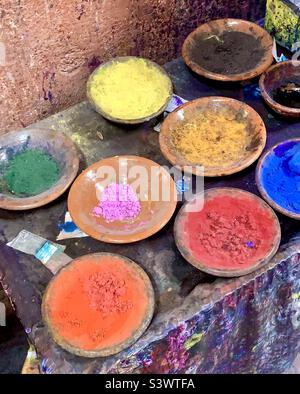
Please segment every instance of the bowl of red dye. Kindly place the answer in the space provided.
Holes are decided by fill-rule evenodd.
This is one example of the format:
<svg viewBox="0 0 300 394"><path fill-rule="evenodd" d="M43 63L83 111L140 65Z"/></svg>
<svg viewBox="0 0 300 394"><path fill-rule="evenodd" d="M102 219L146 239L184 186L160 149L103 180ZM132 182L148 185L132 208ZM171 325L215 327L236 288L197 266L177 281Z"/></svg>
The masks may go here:
<svg viewBox="0 0 300 394"><path fill-rule="evenodd" d="M50 282L43 297L42 310L43 319L54 341L64 349L75 355L86 357L103 357L115 354L132 345L145 332L151 321L154 310L154 292L150 279L141 267L129 259L119 255L107 253L95 253L77 258L59 271Z"/></svg>
<svg viewBox="0 0 300 394"><path fill-rule="evenodd" d="M273 110L281 115L292 118L300 118L300 61L284 61L276 64L269 68L260 78L259 84L262 95L265 101L269 106Z"/></svg>
<svg viewBox="0 0 300 394"><path fill-rule="evenodd" d="M272 48L273 42L272 38L266 30L254 23L244 20L227 18L229 19L223 19L213 20L200 26L189 34L184 43L182 49L182 55L185 62L195 73L210 79L222 81L242 81L251 79L263 73L273 62Z"/></svg>
<svg viewBox="0 0 300 394"><path fill-rule="evenodd" d="M239 189L231 188L214 188L197 195L183 206L177 216L174 229L176 245L186 260L200 270L219 277L236 277L248 274L264 266L276 253L280 244L281 236L280 224L273 210L261 199L255 195Z"/></svg>
<svg viewBox="0 0 300 394"><path fill-rule="evenodd" d="M104 242L121 244L135 242L146 238L154 234L164 227L171 218L175 210L177 202L177 195L175 182L164 168L149 159L135 156L117 156L104 159L87 168L75 181L70 190L68 201L69 212L74 222L83 232L96 239Z"/></svg>
<svg viewBox="0 0 300 394"><path fill-rule="evenodd" d="M0 208L10 210L25 210L40 207L54 200L64 193L73 181L77 174L79 166L79 156L75 145L69 137L63 133L56 130L42 129L26 129L18 131L9 132L0 138Z"/></svg>

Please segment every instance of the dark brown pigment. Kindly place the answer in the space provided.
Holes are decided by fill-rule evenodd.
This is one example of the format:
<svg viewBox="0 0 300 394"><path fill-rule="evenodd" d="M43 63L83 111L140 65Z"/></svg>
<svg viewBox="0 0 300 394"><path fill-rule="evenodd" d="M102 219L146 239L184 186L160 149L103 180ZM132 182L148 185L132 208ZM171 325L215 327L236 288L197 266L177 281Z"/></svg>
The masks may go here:
<svg viewBox="0 0 300 394"><path fill-rule="evenodd" d="M273 89L272 95L273 99L278 103L285 106L293 108L300 108L300 84L298 83L290 82L284 84L280 87L274 90Z"/></svg>
<svg viewBox="0 0 300 394"><path fill-rule="evenodd" d="M221 35L217 36L213 34L207 35L200 35L196 38L190 54L191 60L206 70L216 73L226 75L238 74L246 72L256 67L261 61L264 55L264 50L259 40L248 34L240 32L226 32Z"/></svg>

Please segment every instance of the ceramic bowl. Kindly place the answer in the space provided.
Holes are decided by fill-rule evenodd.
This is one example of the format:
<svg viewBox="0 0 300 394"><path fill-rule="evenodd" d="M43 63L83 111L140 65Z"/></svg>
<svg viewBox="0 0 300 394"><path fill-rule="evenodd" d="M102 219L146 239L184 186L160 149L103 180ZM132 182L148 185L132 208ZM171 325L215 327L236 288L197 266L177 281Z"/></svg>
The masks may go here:
<svg viewBox="0 0 300 394"><path fill-rule="evenodd" d="M281 239L281 231L279 222L277 217L273 210L260 198L253 194L246 191L234 188L213 188L194 196L194 198L184 204L176 218L174 228L175 241L178 248L184 258L191 264L203 272L220 277L238 277L253 272L267 264L277 251L279 247ZM250 266L243 268L241 263L241 268L237 269L214 268L205 263L205 260L195 256L189 244L189 233L185 227L186 222L189 215L202 209L202 203L204 198L204 203L218 196L229 196L240 199L247 198L247 199L251 198L256 205L268 213L273 223L274 236L269 246L269 249L262 258L254 262Z"/></svg>
<svg viewBox="0 0 300 394"><path fill-rule="evenodd" d="M0 137L0 177L1 175L1 168L3 173L9 162L15 155L30 149L40 149L54 158L60 166L60 176L57 182L51 188L40 194L30 197L19 198L11 193L3 186L0 191L0 208L10 210L26 210L43 206L54 200L64 193L73 181L77 174L79 166L79 156L75 145L69 137L63 133L58 131L38 128L39 129L26 129L10 132Z"/></svg>
<svg viewBox="0 0 300 394"><path fill-rule="evenodd" d="M122 57L117 57L99 66L90 76L87 83L87 97L90 103L97 112L105 118L116 123L125 124L137 124L145 122L150 120L160 115L164 111L168 104L172 96L173 92L173 87L172 82L169 76L166 71L162 67L155 63L147 59L143 59L149 66L156 69L160 73L168 80L169 86L169 92L165 100L164 104L149 116L137 119L122 119L112 116L104 111L99 104L94 101L91 94L91 87L93 83L95 75L101 70L105 68L109 68L112 64L126 62L131 59L142 59L132 56L126 56Z"/></svg>
<svg viewBox="0 0 300 394"><path fill-rule="evenodd" d="M273 42L272 38L266 30L254 23L245 20L235 19L217 19L201 25L187 36L182 48L182 55L185 62L192 70L199 75L210 79L228 82L241 81L248 80L260 75L272 64L273 60L272 50ZM254 37L260 42L263 48L264 52L260 60L255 67L245 72L237 74L220 74L204 68L194 61L192 54L195 43L203 40L203 35L208 36L214 35L219 36L226 32L230 32L232 31L245 33Z"/></svg>
<svg viewBox="0 0 300 394"><path fill-rule="evenodd" d="M135 242L146 238L154 234L164 227L171 218L175 210L177 202L176 186L168 172L156 163L148 159L135 156L118 156L104 159L94 164L81 173L74 183L69 193L68 204L70 215L77 226L85 233L94 238L104 242L121 244ZM97 206L101 198L102 193L105 187L112 183L125 183L134 186L135 182L140 180L142 183L138 191L141 207L141 213L134 219L122 221L107 222L103 217L96 217L92 214L93 208ZM155 191L160 191L157 195ZM166 195L162 195L165 191Z"/></svg>
<svg viewBox="0 0 300 394"><path fill-rule="evenodd" d="M69 352L78 356L93 358L96 357L106 357L117 353L129 347L138 340L138 339L147 329L153 317L155 303L154 292L151 282L147 274L138 264L127 258L119 255L107 253L96 253L80 257L74 260L58 272L49 283L43 297L42 306L42 313L43 319L52 337L57 344ZM102 346L92 350L86 350L79 347L62 336L52 320L51 316L53 293L53 287L58 279L59 281L62 274L67 274L71 275L73 270L79 270L84 266L86 258L90 261L97 265L101 263L108 255L111 258L115 258L126 266L126 271L132 276L143 283L145 299L147 300L147 306L144 314L141 318L140 324L136 325L130 336L123 341L111 346ZM136 314L136 311L131 312ZM126 326L126 319L124 323Z"/></svg>
<svg viewBox="0 0 300 394"><path fill-rule="evenodd" d="M230 98L222 97L204 97L184 104L168 115L162 125L159 137L160 149L167 160L175 166L197 175L197 166L201 166L201 156L198 163L191 163L177 150L172 141L172 135L173 131L185 123L192 122L200 114L207 111L213 111L217 113L219 109L227 108L230 113L234 117L239 117L243 118L251 138L249 145L242 153L238 161L229 166L216 167L214 166L204 168L204 176L209 177L214 177L228 175L236 173L248 167L258 159L264 148L266 141L266 129L262 119L254 109L242 102Z"/></svg>
<svg viewBox="0 0 300 394"><path fill-rule="evenodd" d="M278 103L274 100L272 92L276 89L282 86L287 83L292 82L296 82L300 85L300 61L284 61L276 64L269 68L261 77L259 83L261 93L265 101L273 110L281 115L292 118L296 118L300 117L300 108L294 108L285 106Z"/></svg>

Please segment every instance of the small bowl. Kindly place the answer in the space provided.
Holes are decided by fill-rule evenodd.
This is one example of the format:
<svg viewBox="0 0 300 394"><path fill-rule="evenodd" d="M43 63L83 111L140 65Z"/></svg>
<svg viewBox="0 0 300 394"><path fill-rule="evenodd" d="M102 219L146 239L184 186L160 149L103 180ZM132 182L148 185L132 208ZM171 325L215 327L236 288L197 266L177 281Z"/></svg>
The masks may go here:
<svg viewBox="0 0 300 394"><path fill-rule="evenodd" d="M61 170L60 179L49 189L44 192L34 196L21 198L15 196L8 191L4 191L0 192L0 208L10 210L27 210L43 206L56 199L66 191L75 178L77 174L79 166L79 158L76 146L71 139L61 132L52 130L37 128L39 129L25 129L18 131L10 132L0 137L0 166L4 169L10 160L14 155L30 149L40 149L51 156L60 164Z"/></svg>
<svg viewBox="0 0 300 394"><path fill-rule="evenodd" d="M74 183L69 193L68 204L69 211L72 218L75 223L83 232L96 239L104 242L121 244L135 242L146 238L154 234L164 227L171 218L175 210L177 202L176 186L175 183L167 171L156 163L145 158L134 156L118 156L104 159L94 164L81 173ZM120 221L108 222L103 218L92 215L93 208L97 206L100 200L103 189L112 183L125 183L130 185L139 180L145 181L139 191L140 195L141 211L139 215L134 219L126 221ZM159 195L154 197L147 195L158 189L159 186L160 191ZM170 191L170 196L162 196L162 190ZM154 175L150 174L152 170Z"/></svg>
<svg viewBox="0 0 300 394"><path fill-rule="evenodd" d="M143 59L148 65L153 68L154 68L160 73L164 75L169 82L169 93L166 99L164 104L153 113L146 117L141 118L137 119L122 119L112 116L108 114L96 103L94 101L91 95L91 88L95 75L102 69L110 67L112 64L126 62L131 59L142 59L134 56L126 56L122 57L117 57L107 62L96 68L90 76L87 83L87 96L90 103L97 112L105 118L113 122L123 124L137 124L141 123L146 122L160 115L166 108L173 94L173 87L172 82L169 76L166 71L162 67L155 63L147 59Z"/></svg>
<svg viewBox="0 0 300 394"><path fill-rule="evenodd" d="M256 172L256 184L258 188L261 195L267 203L277 211L286 216L300 221L300 213L298 214L295 212L290 211L284 208L280 205L275 202L273 198L269 195L263 183L262 179L262 175L264 170L267 166L267 160L273 155L275 155L275 151L278 147L295 143L300 144L300 138L296 138L284 141L279 143L272 147L262 155L257 165ZM281 174L275 174L279 176ZM280 189L279 192L280 194Z"/></svg>
<svg viewBox="0 0 300 394"><path fill-rule="evenodd" d="M175 129L184 122L191 122L202 112L211 110L214 111L226 107L231 111L234 116L243 116L246 120L249 132L253 137L248 149L244 151L244 155L240 157L239 161L227 167L219 167L213 166L204 168L204 176L209 177L215 177L234 174L248 167L258 159L262 152L266 143L266 129L262 119L254 109L244 103L234 99L223 97L206 97L197 99L184 104L168 115L162 125L159 137L160 149L167 160L174 165L197 176L197 166L201 165L199 156L199 163L192 163L186 160L175 147L172 142L172 134Z"/></svg>
<svg viewBox="0 0 300 394"><path fill-rule="evenodd" d="M266 30L254 23L245 20L235 19L218 19L199 26L198 28L191 32L184 42L182 49L182 55L185 62L194 72L201 76L214 80L229 82L249 80L263 73L273 62L272 48L273 44L272 38ZM237 74L222 74L216 73L204 68L191 59L193 44L199 40L199 35L206 34L218 36L230 31L245 33L254 37L260 42L264 50L264 54L256 66L248 71Z"/></svg>
<svg viewBox="0 0 300 394"><path fill-rule="evenodd" d="M267 264L277 251L279 247L281 239L281 231L279 222L277 217L273 210L260 198L253 194L243 190L234 188L215 188L204 191L206 192L194 196L194 198L184 204L180 210L175 220L174 231L175 241L178 248L183 257L191 264L203 272L220 277L239 277L253 272ZM208 266L205 261L194 254L189 244L188 238L189 234L185 229L185 224L190 213L200 212L202 209L202 200L204 196L204 205L205 207L205 202L216 197L225 197L228 196L240 199L252 199L253 202L269 216L274 232L273 236L268 249L263 258L261 258L249 266L241 269L234 268L228 269ZM197 236L193 233L193 237Z"/></svg>
<svg viewBox="0 0 300 394"><path fill-rule="evenodd" d="M42 313L43 319L54 341L61 347L67 351L78 356L93 358L98 357L105 357L116 354L129 347L138 340L148 327L153 317L155 303L154 292L150 279L144 270L137 264L131 260L120 255L108 253L96 253L80 257L74 260L65 267L60 270L53 278L48 285L43 297L42 306ZM147 302L147 306L141 320L140 324L136 325L132 333L123 341L110 346L102 346L92 350L83 349L63 337L53 322L51 315L51 303L53 299L53 288L62 275L70 275L72 271L83 268L86 260L96 265L102 264L107 256L111 259L116 259L117 264L121 264L120 269L125 269L132 276L144 287L143 292ZM126 324L126 318L123 323ZM135 314L135 311L130 312Z"/></svg>
<svg viewBox="0 0 300 394"><path fill-rule="evenodd" d="M300 118L300 108L294 108L282 105L275 101L272 96L272 92L286 83L291 82L296 82L297 80L300 85L300 61L286 61L284 62L280 62L274 65L267 70L260 78L259 84L262 96L267 104L276 112L281 115L292 118Z"/></svg>

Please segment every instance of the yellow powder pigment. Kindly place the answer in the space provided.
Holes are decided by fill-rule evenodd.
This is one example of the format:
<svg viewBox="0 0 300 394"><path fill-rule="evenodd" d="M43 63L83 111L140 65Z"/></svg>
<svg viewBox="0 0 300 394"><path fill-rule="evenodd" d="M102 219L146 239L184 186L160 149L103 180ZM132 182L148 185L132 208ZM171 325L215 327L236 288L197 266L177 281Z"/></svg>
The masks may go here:
<svg viewBox="0 0 300 394"><path fill-rule="evenodd" d="M142 59L138 58L134 58L123 62L114 62L110 65L99 70L93 75L90 86L90 95L95 104L99 106L104 112L112 117L124 120L132 120L144 118L149 116L161 109L165 104L171 93L172 87L170 79L156 68Z"/></svg>
<svg viewBox="0 0 300 394"><path fill-rule="evenodd" d="M245 154L245 150L251 143L252 139L247 127L247 121L240 116L226 109L218 109L218 112L208 110L202 112L195 117L192 122L187 122L182 124L172 132L172 141L175 148L188 163L201 165L205 167L227 167L239 161Z"/></svg>

